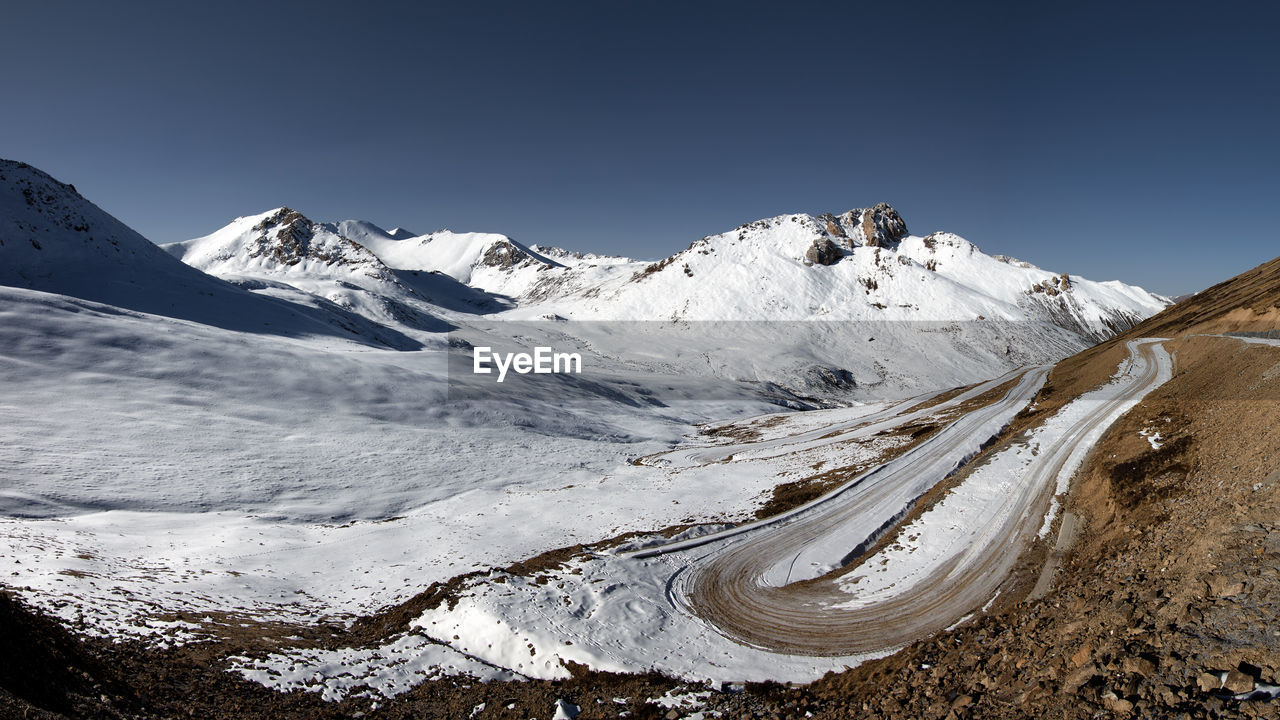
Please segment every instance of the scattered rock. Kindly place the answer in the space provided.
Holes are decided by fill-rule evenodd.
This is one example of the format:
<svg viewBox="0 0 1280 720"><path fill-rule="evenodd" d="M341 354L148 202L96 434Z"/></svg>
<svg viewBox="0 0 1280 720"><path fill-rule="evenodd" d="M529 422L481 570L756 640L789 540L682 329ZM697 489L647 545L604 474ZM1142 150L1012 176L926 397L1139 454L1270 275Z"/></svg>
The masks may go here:
<svg viewBox="0 0 1280 720"><path fill-rule="evenodd" d="M1197 686L1204 692L1212 692L1222 688L1223 679L1219 673L1205 672L1199 675L1197 679Z"/></svg>
<svg viewBox="0 0 1280 720"><path fill-rule="evenodd" d="M1074 692L1082 686L1098 673L1098 669L1096 665L1090 663L1079 668L1066 676L1062 682L1062 690L1069 693Z"/></svg>
<svg viewBox="0 0 1280 720"><path fill-rule="evenodd" d="M1244 592L1244 583L1239 581L1234 582L1229 578L1223 576L1215 575L1209 577L1206 581L1210 597L1215 598L1227 598L1239 595Z"/></svg>
<svg viewBox="0 0 1280 720"><path fill-rule="evenodd" d="M1084 665L1090 658L1092 653L1092 644L1087 643L1077 650L1071 657L1072 666L1077 668Z"/></svg>
<svg viewBox="0 0 1280 720"><path fill-rule="evenodd" d="M1125 699L1119 697L1113 692L1109 690L1102 694L1101 699L1103 706L1109 711L1121 715L1129 713L1134 708L1133 703Z"/></svg>
<svg viewBox="0 0 1280 720"><path fill-rule="evenodd" d="M1144 677L1151 677L1155 672L1156 668L1156 664L1149 659L1139 656L1131 656L1125 658L1122 664L1122 668L1124 672L1138 675Z"/></svg>
<svg viewBox="0 0 1280 720"><path fill-rule="evenodd" d="M1222 688L1233 694L1241 694L1253 692L1255 686L1254 679L1248 675L1238 670L1232 670L1227 673L1225 680L1222 685Z"/></svg>

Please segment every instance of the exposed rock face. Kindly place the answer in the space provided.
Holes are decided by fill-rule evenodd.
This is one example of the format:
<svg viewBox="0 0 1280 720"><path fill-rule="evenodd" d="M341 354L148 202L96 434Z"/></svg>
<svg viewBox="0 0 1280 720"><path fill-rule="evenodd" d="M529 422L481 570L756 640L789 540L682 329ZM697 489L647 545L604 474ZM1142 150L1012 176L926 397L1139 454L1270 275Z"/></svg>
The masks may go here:
<svg viewBox="0 0 1280 720"><path fill-rule="evenodd" d="M842 256L842 251L833 241L827 238L818 238L806 251L805 258L808 263L828 266L835 264Z"/></svg>
<svg viewBox="0 0 1280 720"><path fill-rule="evenodd" d="M875 247L888 247L903 239L907 234L907 228L905 222L894 208L885 203L881 203L861 212L861 227L865 245Z"/></svg>
<svg viewBox="0 0 1280 720"><path fill-rule="evenodd" d="M826 213L817 218L824 224L826 232L833 237L846 238L847 234L839 219L833 215Z"/></svg>
<svg viewBox="0 0 1280 720"><path fill-rule="evenodd" d="M509 241L504 240L495 243L487 249L481 259L481 263L486 266L507 269L514 267L530 259L529 255Z"/></svg>
<svg viewBox="0 0 1280 720"><path fill-rule="evenodd" d="M381 270L382 264L374 255L361 245L343 236L325 233L322 240L317 239L317 225L297 211L285 207L256 224L253 229L259 233L256 239L256 246L250 252L251 257L269 256L281 265L292 266L306 260L314 260L333 265L367 265Z"/></svg>
<svg viewBox="0 0 1280 720"><path fill-rule="evenodd" d="M880 203L870 208L856 208L837 216L825 215L821 219L826 220L828 235L839 238L848 238L850 246L858 244L873 247L890 247L906 237L908 231L905 222L893 207L885 203Z"/></svg>
<svg viewBox="0 0 1280 720"><path fill-rule="evenodd" d="M1068 274L1064 273L1063 274L1053 277L1042 283L1035 283L1027 294L1038 293L1042 293L1051 297L1056 296L1063 292L1070 292L1072 288L1072 284Z"/></svg>

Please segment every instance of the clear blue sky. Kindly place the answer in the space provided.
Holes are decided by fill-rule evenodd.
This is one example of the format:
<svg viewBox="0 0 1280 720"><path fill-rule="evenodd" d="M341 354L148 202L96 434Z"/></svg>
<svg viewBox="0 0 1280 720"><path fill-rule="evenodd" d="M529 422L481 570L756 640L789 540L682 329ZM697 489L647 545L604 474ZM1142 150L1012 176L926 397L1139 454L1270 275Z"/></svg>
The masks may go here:
<svg viewBox="0 0 1280 720"><path fill-rule="evenodd" d="M654 259L749 220L789 212L836 212L885 200L898 208L917 235L940 229L960 233L984 249L1098 279L1118 278L1170 294L1194 291L1280 254L1280 12L1275 4L883 3L593 2L309 3L7 3L0 46L0 155L46 169L158 243L207 234L233 218L287 204L318 220L357 218L423 232L439 228L503 232L523 241Z"/></svg>

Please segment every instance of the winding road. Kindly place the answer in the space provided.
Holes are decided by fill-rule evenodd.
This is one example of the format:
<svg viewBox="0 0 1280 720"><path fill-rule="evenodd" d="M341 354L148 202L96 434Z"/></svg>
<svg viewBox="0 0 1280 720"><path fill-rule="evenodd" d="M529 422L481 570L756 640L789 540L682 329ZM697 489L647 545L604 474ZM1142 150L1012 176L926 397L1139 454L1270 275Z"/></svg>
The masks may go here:
<svg viewBox="0 0 1280 720"><path fill-rule="evenodd" d="M687 559L669 582L668 598L737 642L771 651L799 655L852 655L884 652L954 624L992 598L1039 531L1063 476L1070 474L1102 433L1128 407L1169 377L1170 359L1157 338L1129 342L1130 358L1118 381L1087 394L1045 424L1057 422L1010 480L1010 490L988 500L990 524L953 530L963 538L960 547L892 590L863 598L849 576L849 563L895 526L921 496L974 455L1032 400L1048 374L1048 366L1022 370L1015 386L1000 400L965 414L905 454L858 477L819 500L779 518L739 527L727 532L640 551L633 558L685 552ZM827 427L824 435L791 439L790 447L817 441L833 432ZM682 455L682 461L710 459L727 448L716 448L706 455Z"/></svg>

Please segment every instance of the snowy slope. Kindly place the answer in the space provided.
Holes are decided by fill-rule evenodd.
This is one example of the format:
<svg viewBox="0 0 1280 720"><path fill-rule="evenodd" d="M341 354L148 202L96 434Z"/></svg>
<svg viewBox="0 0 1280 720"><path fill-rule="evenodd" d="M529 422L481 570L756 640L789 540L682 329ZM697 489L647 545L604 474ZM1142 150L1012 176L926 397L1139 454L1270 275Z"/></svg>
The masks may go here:
<svg viewBox="0 0 1280 720"><path fill-rule="evenodd" d="M193 321L226 329L290 336L326 335L401 348L419 347L418 343L397 330L379 325L330 303L313 302L310 307L250 293L178 262L146 239L79 195L73 186L59 182L29 165L0 159L0 285L38 290L106 303L121 308Z"/></svg>
<svg viewBox="0 0 1280 720"><path fill-rule="evenodd" d="M454 576L625 532L747 518L777 483L806 478L813 466L796 460L680 468L632 464L628 459L669 450L696 423L777 410L765 400L838 399L855 407L829 411L844 420L863 399L894 398L990 378L1016 366L1058 358L1090 343L1090 334L1150 310L1160 299L1118 283L1093 283L982 254L955 236L913 237L888 205L828 217L784 216L709 238L658 264L521 245L501 235L442 231L422 236L355 222L318 224L286 208L238 219L217 233L159 249L60 183L27 165L0 162L0 537L0 574L29 601L101 633L138 634L183 627L161 617L166 611L192 611L192 618L233 608L249 617L305 622L373 611ZM594 350L589 378L544 377L504 396L481 378L449 377L446 364L471 344L543 342ZM427 665L467 664L443 645L408 649ZM865 462L861 444L846 444L827 460Z"/></svg>
<svg viewBox="0 0 1280 720"><path fill-rule="evenodd" d="M881 204L836 215L782 215L697 241L686 250L656 263L522 245L501 234L440 232L408 237L363 221L317 224L286 208L239 219L211 235L165 248L199 269L262 291L283 286L315 295L389 325L438 332L437 316L466 332L481 314L506 322L579 321L553 330L636 372L719 378L761 384L766 395L881 400L930 389L976 382L1023 365L1048 362L1076 352L1157 311L1167 301L1135 287L1056 274L1010 258L987 256L966 240L944 232L914 237L893 207ZM486 325L482 338L548 336L541 328ZM729 328L711 326L712 321L737 323Z"/></svg>
<svg viewBox="0 0 1280 720"><path fill-rule="evenodd" d="M534 271L555 267L557 263L502 235L487 233L455 233L444 229L425 236L396 239L390 236L380 237L372 233L365 235L363 242L390 266L399 269L442 272L464 283L485 287L485 283L479 281L486 268L508 271L528 269Z"/></svg>
<svg viewBox="0 0 1280 720"><path fill-rule="evenodd" d="M336 225L316 223L291 208L284 207L251 216L241 217L208 236L162 246L166 251L189 265L252 290L281 293L300 303L313 296L360 314L380 324L444 333L452 327L437 317L432 301L437 294L455 300L476 294L463 286L441 287L456 284L435 282L436 292L428 297L413 288L423 282L402 282L401 278L363 245L345 236ZM382 229L366 223L349 228L364 237L377 234L390 238Z"/></svg>
<svg viewBox="0 0 1280 720"><path fill-rule="evenodd" d="M298 272L323 275L342 273L362 275L375 280L393 281L387 267L368 249L326 226L316 224L290 208L278 208L262 214L240 218L209 236L164 246L170 253L187 263L213 274L280 275Z"/></svg>
<svg viewBox="0 0 1280 720"><path fill-rule="evenodd" d="M844 230L836 217L797 214L757 221L727 233L701 239L686 250L653 264L636 263L548 270L530 295L547 295L546 288L556 285L570 289L547 299L554 312L568 317L604 319L747 320L972 321L988 319L1053 323L1091 342L1110 336L1165 307L1168 300L1118 282L1101 283L1048 271L1020 261L988 257L963 238L944 232L921 237L904 234L894 240L875 236L869 243L858 233ZM832 255L815 261L814 249L825 246Z"/></svg>
<svg viewBox="0 0 1280 720"><path fill-rule="evenodd" d="M654 263L576 253L556 248L525 247L499 234L441 232L398 240L368 223L349 221L339 224L391 267L441 272L478 289L514 298L523 310L512 316L528 319L551 314L572 319L689 321L702 320L792 321L823 320L881 322L928 321L961 322L992 320L1053 324L1088 344L1104 339L1169 305L1167 299L1119 282L1099 282L1043 269L1011 258L987 256L965 239L943 231L922 237L909 234L904 220L891 206L881 204L836 215L783 215L749 223L729 232L703 238L683 251Z"/></svg>

